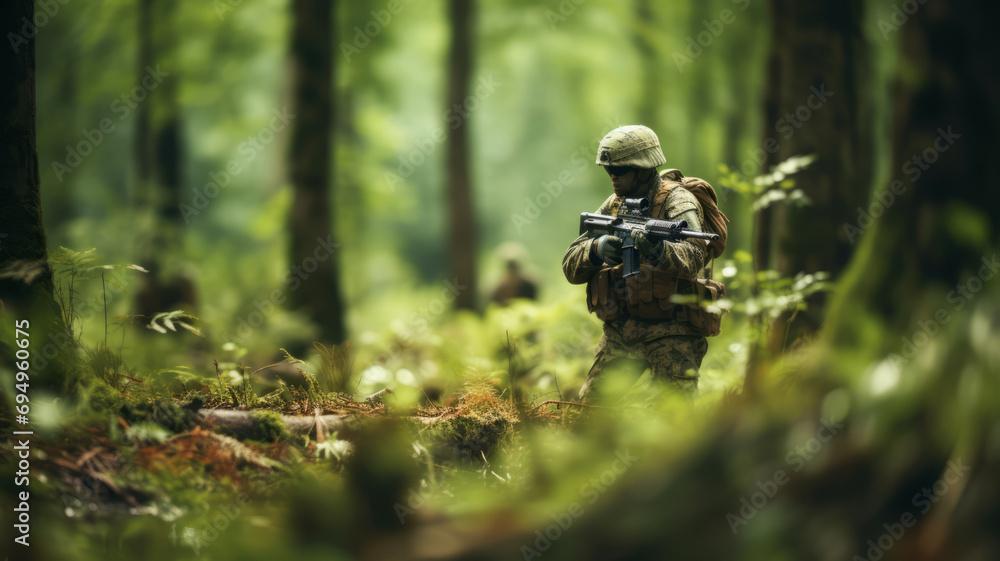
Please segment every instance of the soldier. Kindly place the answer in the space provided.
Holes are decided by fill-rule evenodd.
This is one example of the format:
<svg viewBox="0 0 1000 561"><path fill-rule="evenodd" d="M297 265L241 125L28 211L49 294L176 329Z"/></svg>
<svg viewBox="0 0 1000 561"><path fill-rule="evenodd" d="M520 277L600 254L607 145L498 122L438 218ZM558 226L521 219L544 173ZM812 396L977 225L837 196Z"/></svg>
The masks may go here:
<svg viewBox="0 0 1000 561"><path fill-rule="evenodd" d="M514 242L505 242L498 250L499 257L504 261L505 274L492 293L491 300L501 306L506 306L513 300L519 298L523 299L536 300L538 295L538 283L525 270L524 264L527 260L527 251L521 244Z"/></svg>
<svg viewBox="0 0 1000 561"><path fill-rule="evenodd" d="M698 371L708 346L703 325L702 310L695 304L674 304L669 297L676 293L695 293L696 281L710 255L705 241L692 239L674 242L652 240L640 233L633 238L640 257L640 275L627 279L622 278L622 240L615 236L584 233L571 244L563 258L563 270L570 284L587 284L588 308L604 321L603 335L598 344L595 361L580 392L580 401L586 401L601 383L601 373L613 363L635 361L651 370L653 380L665 382L693 397L697 389ZM626 198L647 198L651 204L650 217L674 221L685 220L691 230L700 231L705 223L703 209L695 195L683 188L676 188L682 175L674 169L659 176L655 169L666 162L656 134L644 125L618 127L603 138L598 149L597 162L609 174L614 192L596 212L614 217Z"/></svg>

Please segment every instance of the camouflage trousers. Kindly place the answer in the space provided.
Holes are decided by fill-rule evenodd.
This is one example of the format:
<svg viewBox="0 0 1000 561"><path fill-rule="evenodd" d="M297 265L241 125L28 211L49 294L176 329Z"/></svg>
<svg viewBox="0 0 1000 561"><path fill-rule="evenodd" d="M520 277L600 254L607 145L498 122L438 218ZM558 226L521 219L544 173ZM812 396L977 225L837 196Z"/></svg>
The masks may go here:
<svg viewBox="0 0 1000 561"><path fill-rule="evenodd" d="M628 320L622 323L605 323L603 336L598 344L595 361L579 394L582 403L600 392L601 376L604 371L629 362L641 373L640 369L650 368L653 382L661 382L668 387L693 396L697 389L698 370L707 351L708 343L705 337L694 333L688 324L670 322L649 324L640 320Z"/></svg>

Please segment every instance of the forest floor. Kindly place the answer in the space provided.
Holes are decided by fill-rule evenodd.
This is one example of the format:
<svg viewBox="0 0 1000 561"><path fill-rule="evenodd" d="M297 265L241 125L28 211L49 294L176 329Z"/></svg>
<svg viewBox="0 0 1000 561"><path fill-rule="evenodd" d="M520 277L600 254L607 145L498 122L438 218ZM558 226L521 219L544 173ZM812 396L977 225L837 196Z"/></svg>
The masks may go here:
<svg viewBox="0 0 1000 561"><path fill-rule="evenodd" d="M195 495L176 501L175 486L240 493L275 485L292 470L303 464L339 470L353 453L358 438L371 438L366 428L385 422L408 426L415 450L433 448L434 461L449 464L484 464L515 425L525 420L547 424L564 422L580 409L558 403L544 403L530 408L517 405L490 384L469 387L448 406L424 405L396 408L393 390L384 389L358 402L348 395L322 391L315 383L310 387L286 387L285 399L279 399L280 390L260 397L249 407L241 403L241 397L229 386L229 396L220 391L194 392L183 398L164 396L129 399L107 425L67 426L58 439L39 447L39 461L32 465L40 480L61 496L66 517L98 518L119 515L151 515L168 521L177 517L199 500Z"/></svg>

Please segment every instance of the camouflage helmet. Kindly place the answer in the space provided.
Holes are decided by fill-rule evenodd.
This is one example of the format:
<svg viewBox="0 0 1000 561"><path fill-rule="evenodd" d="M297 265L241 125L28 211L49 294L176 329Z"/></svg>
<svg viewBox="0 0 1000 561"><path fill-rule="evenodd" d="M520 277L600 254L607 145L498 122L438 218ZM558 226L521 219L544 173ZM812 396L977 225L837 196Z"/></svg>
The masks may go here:
<svg viewBox="0 0 1000 561"><path fill-rule="evenodd" d="M596 163L603 166L628 166L640 168L654 168L666 163L657 135L648 127L641 125L630 125L617 128L608 133L600 142L598 150Z"/></svg>

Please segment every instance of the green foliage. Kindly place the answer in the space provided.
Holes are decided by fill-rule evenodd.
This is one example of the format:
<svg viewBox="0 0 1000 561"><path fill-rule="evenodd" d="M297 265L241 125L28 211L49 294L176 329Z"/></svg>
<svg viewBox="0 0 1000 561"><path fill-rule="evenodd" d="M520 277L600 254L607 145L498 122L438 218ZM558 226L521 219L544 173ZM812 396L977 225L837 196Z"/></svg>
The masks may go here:
<svg viewBox="0 0 1000 561"><path fill-rule="evenodd" d="M98 347L84 348L85 359L84 364L88 372L97 378L103 381L123 394L131 383L143 383L134 377L135 372L127 367L121 354L99 343Z"/></svg>
<svg viewBox="0 0 1000 561"><path fill-rule="evenodd" d="M132 277L129 271L148 272L137 264L117 265L91 265L97 258L96 247L79 253L65 247L61 247L50 256L54 277L54 295L68 330L78 339L83 328L77 323L83 316L92 317L102 310L107 322L107 290L109 285L124 295L128 293L124 288ZM81 293L80 282L89 287L93 284L86 282L95 280L101 278L100 296L97 291ZM107 326L105 322L105 341L107 337Z"/></svg>
<svg viewBox="0 0 1000 561"><path fill-rule="evenodd" d="M198 319L190 314L186 314L183 310L176 310L171 312L164 312L156 314L150 321L147 328L162 334L167 334L168 330L172 332L176 332L176 325L198 336L202 336L201 332L189 323Z"/></svg>
<svg viewBox="0 0 1000 561"><path fill-rule="evenodd" d="M352 377L351 371L353 362L350 356L351 350L351 345L349 341L341 345L332 345L328 347L318 342L314 342L314 346L319 353L320 368L318 378L323 389L328 392L347 394L353 393L354 388L351 387Z"/></svg>
<svg viewBox="0 0 1000 561"><path fill-rule="evenodd" d="M353 445L347 440L341 440L337 438L337 433L335 432L329 436L322 442L317 442L315 446L316 457L320 459L329 460L341 463L345 462L350 456L353 450Z"/></svg>
<svg viewBox="0 0 1000 561"><path fill-rule="evenodd" d="M786 202L798 205L806 205L811 204L808 198L802 190L794 188L795 184L791 176L806 168L815 161L815 155L792 157L774 166L770 172L751 178L746 178L726 164L719 164L719 171L722 175L718 182L720 186L732 189L740 195L753 201L751 207L754 212L762 210L777 202Z"/></svg>
<svg viewBox="0 0 1000 561"><path fill-rule="evenodd" d="M253 422L251 433L251 439L263 442L272 442L279 441L288 442L292 440L292 436L288 431L280 414L272 411L255 411L252 415Z"/></svg>
<svg viewBox="0 0 1000 561"><path fill-rule="evenodd" d="M497 393L493 376L471 375L457 404L461 413L435 423L425 430L421 439L429 452L437 461L449 464L454 462L479 464L492 458L498 447L518 419L512 404Z"/></svg>
<svg viewBox="0 0 1000 561"><path fill-rule="evenodd" d="M194 410L197 409L197 401L192 409L186 409L180 404L166 396L152 398L144 396L129 399L122 404L118 413L126 422L132 425L154 425L162 427L173 433L181 433L191 429L197 421L197 416Z"/></svg>
<svg viewBox="0 0 1000 561"><path fill-rule="evenodd" d="M125 400L124 396L118 389L103 383L93 383L87 386L83 393L85 403L93 410L99 412L113 411L121 407Z"/></svg>
<svg viewBox="0 0 1000 561"><path fill-rule="evenodd" d="M169 431L156 423L150 422L142 422L130 426L125 432L125 438L134 439L145 442L150 442L163 443L172 435Z"/></svg>

